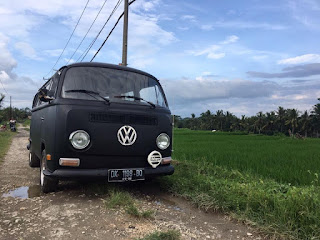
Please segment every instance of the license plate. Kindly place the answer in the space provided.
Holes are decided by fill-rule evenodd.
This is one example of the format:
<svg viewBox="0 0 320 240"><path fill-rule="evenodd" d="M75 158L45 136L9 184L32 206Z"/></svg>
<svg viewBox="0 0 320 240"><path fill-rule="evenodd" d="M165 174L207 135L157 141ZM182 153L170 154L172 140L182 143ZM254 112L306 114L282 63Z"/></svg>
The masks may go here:
<svg viewBox="0 0 320 240"><path fill-rule="evenodd" d="M130 181L145 180L145 176L144 169L109 169L108 172L108 182L119 182Z"/></svg>

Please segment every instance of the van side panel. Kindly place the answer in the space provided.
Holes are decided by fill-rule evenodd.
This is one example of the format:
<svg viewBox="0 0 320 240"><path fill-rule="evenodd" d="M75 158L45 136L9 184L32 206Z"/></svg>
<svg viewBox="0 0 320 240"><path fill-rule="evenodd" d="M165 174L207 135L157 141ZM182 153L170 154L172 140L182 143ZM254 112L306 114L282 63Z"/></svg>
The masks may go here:
<svg viewBox="0 0 320 240"><path fill-rule="evenodd" d="M34 111L33 110L32 115L30 129L31 146L32 150L36 155L36 156L40 158L41 156L41 141L40 137L41 127L41 116L40 118L41 113L41 109L38 110Z"/></svg>
<svg viewBox="0 0 320 240"><path fill-rule="evenodd" d="M56 120L57 118L56 113L57 105L52 104L54 105L49 104L48 106L41 110L42 111L43 111L44 120L42 120L41 127L41 144L43 144L46 150L46 154L50 154L53 160L55 149L55 144L56 146L55 140L56 124ZM50 170L50 165L52 165L52 161L47 161L47 166Z"/></svg>
<svg viewBox="0 0 320 240"><path fill-rule="evenodd" d="M46 149L47 154L53 154L54 152L55 141L56 123L56 112L57 104L56 106L52 100L52 103L39 107L32 112L32 117L30 129L30 137L32 141L31 147L33 152L41 159L42 152L43 148L47 148Z"/></svg>

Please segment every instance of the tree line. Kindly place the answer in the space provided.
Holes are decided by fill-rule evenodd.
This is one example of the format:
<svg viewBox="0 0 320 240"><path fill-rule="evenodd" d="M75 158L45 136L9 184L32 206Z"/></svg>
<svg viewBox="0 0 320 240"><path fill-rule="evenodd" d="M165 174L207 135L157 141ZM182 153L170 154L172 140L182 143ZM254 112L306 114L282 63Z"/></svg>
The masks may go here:
<svg viewBox="0 0 320 240"><path fill-rule="evenodd" d="M3 101L5 97L3 94L0 94L0 125L5 124L12 118L18 121L22 121L30 116L31 116L31 112L30 108L14 108L16 107L9 108L11 107L2 108L3 104Z"/></svg>
<svg viewBox="0 0 320 240"><path fill-rule="evenodd" d="M261 111L254 116L250 116L250 117L243 115L239 118L228 111L218 110L215 113L208 110L197 117L192 112L191 117L184 118L174 115L174 126L180 128L188 128L194 130L214 130L219 131L234 132L238 131L250 133L272 135L280 134L293 135L297 135L305 137L319 137L320 127L320 102L312 107L312 111L308 112L308 111L301 112L296 109L286 109L280 106L274 111L264 113Z"/></svg>

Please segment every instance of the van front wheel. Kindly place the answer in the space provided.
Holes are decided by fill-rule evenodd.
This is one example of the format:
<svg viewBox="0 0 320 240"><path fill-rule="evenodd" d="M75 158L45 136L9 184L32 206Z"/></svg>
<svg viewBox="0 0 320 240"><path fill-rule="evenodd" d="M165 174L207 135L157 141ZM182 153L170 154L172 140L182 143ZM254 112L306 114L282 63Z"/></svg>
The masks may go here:
<svg viewBox="0 0 320 240"><path fill-rule="evenodd" d="M58 180L44 175L44 171L46 170L46 151L44 150L43 149L42 156L40 171L40 181L41 191L44 193L54 192L56 189L58 184Z"/></svg>

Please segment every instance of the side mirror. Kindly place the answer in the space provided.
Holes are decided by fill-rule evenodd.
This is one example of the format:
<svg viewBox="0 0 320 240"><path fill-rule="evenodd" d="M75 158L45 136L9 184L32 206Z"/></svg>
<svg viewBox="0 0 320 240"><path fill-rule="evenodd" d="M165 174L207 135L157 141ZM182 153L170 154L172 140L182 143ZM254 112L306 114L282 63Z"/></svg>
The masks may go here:
<svg viewBox="0 0 320 240"><path fill-rule="evenodd" d="M49 102L53 100L54 100L54 98L47 96L48 92L48 90L46 89L40 89L39 92L39 97L40 101L45 102Z"/></svg>

